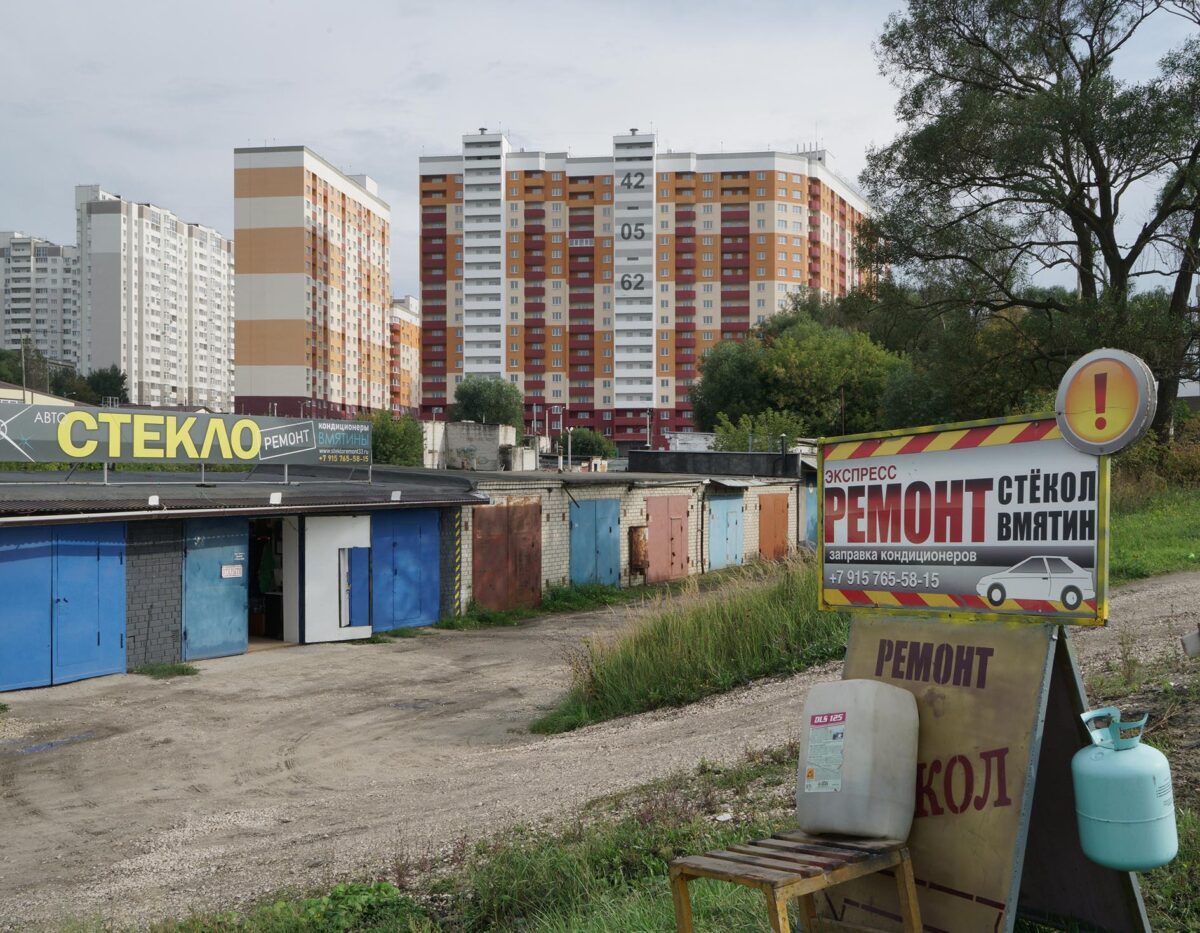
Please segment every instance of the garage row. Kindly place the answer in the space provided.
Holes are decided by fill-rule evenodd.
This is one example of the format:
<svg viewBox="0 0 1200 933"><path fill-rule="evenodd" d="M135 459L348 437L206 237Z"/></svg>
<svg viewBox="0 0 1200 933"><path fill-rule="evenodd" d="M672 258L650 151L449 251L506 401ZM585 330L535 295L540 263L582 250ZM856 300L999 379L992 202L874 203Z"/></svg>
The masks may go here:
<svg viewBox="0 0 1200 933"><path fill-rule="evenodd" d="M780 560L806 543L806 490L797 479L712 478L655 474L497 474L475 474L475 488L488 496L492 504L464 510L462 542L462 605L474 602L487 608L504 609L535 604L546 587L595 583L617 586L657 583L734 566L756 559Z"/></svg>
<svg viewBox="0 0 1200 933"><path fill-rule="evenodd" d="M274 644L307 644L364 638L375 632L429 624L476 604L497 610L538 603L545 587L589 583L622 586L661 582L761 559L782 559L802 543L804 496L796 480L707 480L700 477L476 474L451 490L422 476L395 471L381 483L347 493L344 485L323 495L243 489L216 491L148 485L136 492L59 486L19 501L9 494L0 508L0 589L8 603L0 617L0 692L58 684L130 670L142 664L230 656ZM306 500L292 509L279 499Z"/></svg>
<svg viewBox="0 0 1200 933"><path fill-rule="evenodd" d="M453 607L453 592L443 592L443 525L452 526L459 510L409 509L364 514L238 516L0 527L0 587L8 599L0 629L0 691L43 686L125 671L144 663L202 659L246 653L251 644L332 642L367 637L375 630L430 624Z"/></svg>

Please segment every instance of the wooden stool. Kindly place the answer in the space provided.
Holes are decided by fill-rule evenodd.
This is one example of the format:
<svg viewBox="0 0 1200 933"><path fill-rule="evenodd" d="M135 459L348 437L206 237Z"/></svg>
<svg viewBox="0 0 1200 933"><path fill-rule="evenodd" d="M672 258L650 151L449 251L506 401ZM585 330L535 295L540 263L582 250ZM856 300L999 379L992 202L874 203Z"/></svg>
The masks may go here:
<svg viewBox="0 0 1200 933"><path fill-rule="evenodd" d="M671 863L670 874L678 933L694 933L688 887L689 878L706 878L727 881L763 890L773 933L789 933L788 899L799 897L804 931L811 933L816 929L815 892L876 872L894 867L905 933L921 933L922 928L909 852L903 845L887 841L811 836L798 831L791 831L697 856L680 857Z"/></svg>

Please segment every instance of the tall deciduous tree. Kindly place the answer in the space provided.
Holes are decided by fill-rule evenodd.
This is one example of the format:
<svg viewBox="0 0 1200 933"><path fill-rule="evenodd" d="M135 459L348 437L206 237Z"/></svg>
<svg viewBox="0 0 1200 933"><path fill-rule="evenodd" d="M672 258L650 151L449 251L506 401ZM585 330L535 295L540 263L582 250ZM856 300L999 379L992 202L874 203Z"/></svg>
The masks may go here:
<svg viewBox="0 0 1200 933"><path fill-rule="evenodd" d="M456 390L456 402L455 415L457 419L487 423L512 425L519 430L523 427L524 417L523 397L519 388L514 384L502 379L474 375L466 377Z"/></svg>
<svg viewBox="0 0 1200 933"><path fill-rule="evenodd" d="M377 463L407 466L419 466L423 465L424 441L422 427L418 421L409 415L393 418L389 412L380 411L370 418L372 425L372 460Z"/></svg>
<svg viewBox="0 0 1200 933"><path fill-rule="evenodd" d="M117 398L121 402L126 404L129 400L126 375L115 364L106 368L95 370L86 377L88 383L97 396L102 400L109 398Z"/></svg>
<svg viewBox="0 0 1200 933"><path fill-rule="evenodd" d="M897 111L902 130L893 142L870 152L863 182L877 212L860 233L865 258L920 284L930 308L1008 314L1008 326L1068 327L1096 345L1123 346L1146 355L1160 381L1159 428L1164 430L1181 377L1197 371L1192 353L1197 335L1189 305L1200 258L1200 42L1197 3L1138 0L909 0L906 11L891 15L877 46L881 67L901 90ZM1117 66L1139 30L1154 17L1176 17L1182 42L1164 55L1153 74L1140 82L1121 78ZM1069 269L1076 287L1068 292L1035 288L1039 274ZM1046 363L1061 371L1078 348L1063 340L1059 360L1050 341ZM1133 301L1143 284L1160 285L1152 300Z"/></svg>

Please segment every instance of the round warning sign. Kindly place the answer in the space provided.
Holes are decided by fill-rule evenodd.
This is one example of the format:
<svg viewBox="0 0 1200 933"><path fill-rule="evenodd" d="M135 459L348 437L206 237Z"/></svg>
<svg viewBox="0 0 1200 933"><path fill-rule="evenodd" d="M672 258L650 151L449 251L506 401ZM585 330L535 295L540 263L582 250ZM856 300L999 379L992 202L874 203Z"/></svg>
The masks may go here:
<svg viewBox="0 0 1200 933"><path fill-rule="evenodd" d="M1140 358L1121 350L1100 349L1083 356L1070 367L1059 386L1056 402L1057 423L1065 439L1080 451L1096 454L1109 454L1128 446L1144 436L1154 417L1157 404L1157 387L1150 369Z"/></svg>

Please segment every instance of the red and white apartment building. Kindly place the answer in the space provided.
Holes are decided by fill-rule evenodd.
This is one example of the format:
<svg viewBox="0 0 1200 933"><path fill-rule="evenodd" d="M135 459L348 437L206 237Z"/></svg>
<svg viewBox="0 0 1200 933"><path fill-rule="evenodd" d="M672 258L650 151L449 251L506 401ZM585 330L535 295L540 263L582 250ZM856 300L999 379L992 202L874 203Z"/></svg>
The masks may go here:
<svg viewBox="0 0 1200 933"><path fill-rule="evenodd" d="M775 313L790 291L811 290L830 297L843 295L864 279L854 257L853 230L869 208L860 194L830 168L826 151L717 153L658 151L654 135L635 131L614 137L612 153L593 157L512 149L504 135L485 131L463 137L461 154L421 158L421 417L444 418L457 384L472 373L508 379L524 392L526 431L554 435L569 427L586 426L609 436L623 449L647 445L666 446L664 432L692 429L689 395L704 354L719 341L744 339L752 326Z"/></svg>

